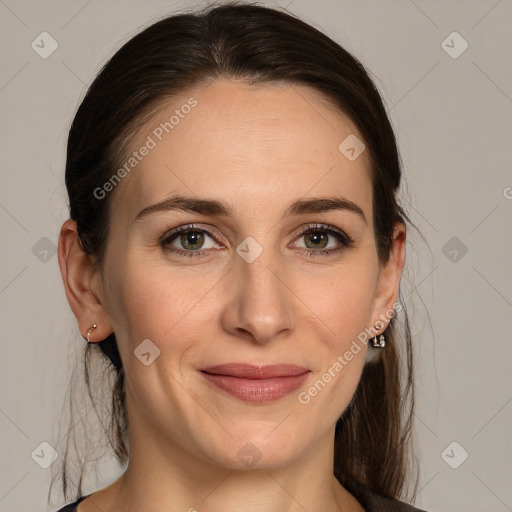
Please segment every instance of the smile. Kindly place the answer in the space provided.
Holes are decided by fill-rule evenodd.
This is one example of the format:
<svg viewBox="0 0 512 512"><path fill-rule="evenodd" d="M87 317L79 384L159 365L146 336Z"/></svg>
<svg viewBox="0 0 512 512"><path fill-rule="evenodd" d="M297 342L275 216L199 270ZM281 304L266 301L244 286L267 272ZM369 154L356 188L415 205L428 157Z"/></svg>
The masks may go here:
<svg viewBox="0 0 512 512"><path fill-rule="evenodd" d="M234 363L230 363L201 370L201 373L207 381L230 395L247 402L266 403L274 401L290 393L300 387L310 374L309 370L301 366L278 364L280 365L258 366Z"/></svg>

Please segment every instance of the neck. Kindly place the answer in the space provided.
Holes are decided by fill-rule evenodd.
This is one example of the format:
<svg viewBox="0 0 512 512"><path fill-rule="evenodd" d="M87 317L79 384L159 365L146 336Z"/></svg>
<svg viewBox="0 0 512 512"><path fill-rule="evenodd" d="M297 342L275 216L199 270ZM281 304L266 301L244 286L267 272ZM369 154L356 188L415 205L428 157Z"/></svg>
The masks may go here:
<svg viewBox="0 0 512 512"><path fill-rule="evenodd" d="M130 457L127 470L114 483L89 497L78 508L79 512L97 511L110 512L121 510L125 512L140 512L147 509L156 512L180 511L195 512L291 512L365 512L357 500L340 485L333 474L334 428L307 452L284 466L259 468L235 469L220 465L171 441L169 437L154 428L144 415L137 415L133 418L129 416L129 445Z"/></svg>
<svg viewBox="0 0 512 512"><path fill-rule="evenodd" d="M119 508L127 512L138 512L149 509L156 512L174 510L194 512L219 512L227 510L231 512L310 512L350 510L342 506L349 496L332 474L332 463L326 443L316 447L305 456L285 467L264 469L233 470L219 467L198 459L189 453L183 453L176 445L167 450L144 443L138 446L131 445L129 467L119 480Z"/></svg>
<svg viewBox="0 0 512 512"><path fill-rule="evenodd" d="M284 467L264 469L233 470L219 467L200 459L176 446L169 446L165 449L151 436L139 436L140 443L130 442L130 462L124 474L108 487L92 495L93 510L113 511L138 512L142 510L151 510L155 512L183 511L192 512L219 512L227 510L234 512L333 512L358 512L363 510L353 496L344 489L334 477L332 471L332 438L324 440L302 457ZM84 505L79 512L89 512Z"/></svg>

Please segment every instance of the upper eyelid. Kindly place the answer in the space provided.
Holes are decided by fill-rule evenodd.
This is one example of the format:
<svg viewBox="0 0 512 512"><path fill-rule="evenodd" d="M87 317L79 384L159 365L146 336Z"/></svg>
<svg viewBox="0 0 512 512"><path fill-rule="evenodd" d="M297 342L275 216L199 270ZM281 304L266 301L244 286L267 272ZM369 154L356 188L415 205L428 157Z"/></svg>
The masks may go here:
<svg viewBox="0 0 512 512"><path fill-rule="evenodd" d="M216 230L215 230L210 227L207 228L202 225L195 223L188 224L182 225L167 231L165 233L162 237L162 241L165 241L178 235L181 233L189 231L203 231L207 233L210 237L215 237Z"/></svg>
<svg viewBox="0 0 512 512"><path fill-rule="evenodd" d="M301 236L307 233L316 229L319 231L323 230L326 231L330 231L336 233L349 239L351 238L344 230L328 224L318 223L310 223L299 230L298 236Z"/></svg>

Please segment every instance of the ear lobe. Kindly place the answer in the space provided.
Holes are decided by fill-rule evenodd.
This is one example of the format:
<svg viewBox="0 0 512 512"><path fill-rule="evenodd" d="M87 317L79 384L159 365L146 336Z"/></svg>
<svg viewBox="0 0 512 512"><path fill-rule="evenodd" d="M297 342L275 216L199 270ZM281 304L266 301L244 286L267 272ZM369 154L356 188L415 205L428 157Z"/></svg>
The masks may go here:
<svg viewBox="0 0 512 512"><path fill-rule="evenodd" d="M380 269L379 278L374 304L372 318L372 325L380 323L384 324L383 331L387 326L398 301L400 280L405 263L406 226L401 222L397 222L394 228L389 259Z"/></svg>
<svg viewBox="0 0 512 512"><path fill-rule="evenodd" d="M77 320L81 334L86 340L88 331L94 323L98 327L91 332L91 341L100 341L108 336L113 331L109 315L104 306L102 291L98 289L101 285L101 278L98 267L94 265L93 259L85 253L79 240L75 221L69 219L62 225L58 245L58 261L68 302Z"/></svg>

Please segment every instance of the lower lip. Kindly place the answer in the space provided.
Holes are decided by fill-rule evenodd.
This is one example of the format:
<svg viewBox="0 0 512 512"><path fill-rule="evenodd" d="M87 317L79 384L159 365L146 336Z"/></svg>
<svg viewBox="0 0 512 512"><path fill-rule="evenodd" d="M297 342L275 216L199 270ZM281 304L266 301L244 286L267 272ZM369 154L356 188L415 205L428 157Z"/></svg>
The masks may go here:
<svg viewBox="0 0 512 512"><path fill-rule="evenodd" d="M201 372L204 377L210 382L222 390L235 397L244 401L259 403L265 403L274 401L290 393L300 387L302 383L306 380L310 372L308 371L300 375L258 379L254 379L221 375L217 375Z"/></svg>

